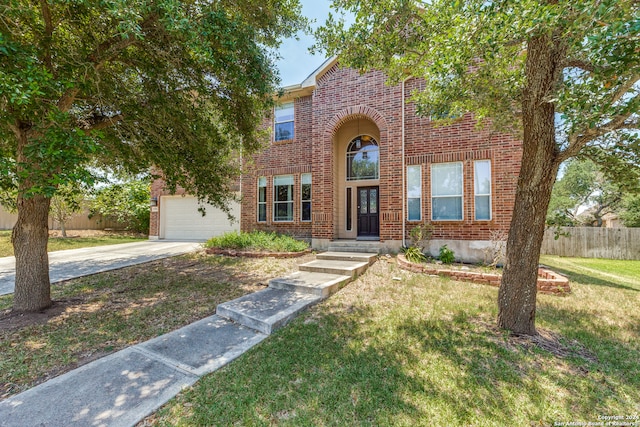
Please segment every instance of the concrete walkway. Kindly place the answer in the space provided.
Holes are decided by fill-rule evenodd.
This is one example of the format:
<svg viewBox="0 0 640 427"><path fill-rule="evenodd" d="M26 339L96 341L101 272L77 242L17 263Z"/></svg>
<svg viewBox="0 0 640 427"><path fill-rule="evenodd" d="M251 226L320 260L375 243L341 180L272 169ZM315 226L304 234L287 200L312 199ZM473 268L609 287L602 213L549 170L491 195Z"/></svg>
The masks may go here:
<svg viewBox="0 0 640 427"><path fill-rule="evenodd" d="M128 348L88 364L0 402L0 427L55 426L133 426L172 398L182 389L195 383L201 376L219 369L265 339L273 331L289 322L301 311L329 296L365 270L376 259L376 255L347 253L320 253L317 260L300 266L300 271L286 277L272 280L269 288L219 305L216 314L170 333Z"/></svg>
<svg viewBox="0 0 640 427"><path fill-rule="evenodd" d="M58 282L84 276L134 265L191 252L199 248L201 244L194 242L160 240L162 241L145 241L58 251L49 253L50 279L52 284ZM15 257L2 257L0 261L0 295L14 293L15 277Z"/></svg>

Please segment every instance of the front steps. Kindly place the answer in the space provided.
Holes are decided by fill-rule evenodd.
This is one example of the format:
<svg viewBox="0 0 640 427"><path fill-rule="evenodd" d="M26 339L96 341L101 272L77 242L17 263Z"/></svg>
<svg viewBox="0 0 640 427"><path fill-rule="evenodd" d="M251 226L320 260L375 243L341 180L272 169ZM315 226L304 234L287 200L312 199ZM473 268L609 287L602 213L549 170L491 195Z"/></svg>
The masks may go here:
<svg viewBox="0 0 640 427"><path fill-rule="evenodd" d="M328 251L319 254L315 257L319 260L336 260L340 261L343 260L365 262L370 265L374 263L377 257L375 253L365 253L334 251Z"/></svg>
<svg viewBox="0 0 640 427"><path fill-rule="evenodd" d="M299 266L300 271L314 272L337 275L343 275L351 277L352 279L363 273L368 268L369 264L368 262L364 262L347 260L330 260L316 259L316 260Z"/></svg>
<svg viewBox="0 0 640 427"><path fill-rule="evenodd" d="M216 314L245 326L259 331L267 335L285 325L301 311L318 302L323 298L310 294L305 294L278 289L268 288L219 305L217 307Z"/></svg>
<svg viewBox="0 0 640 427"><path fill-rule="evenodd" d="M329 243L328 252L348 252L370 254L379 254L381 251L381 243L378 241L354 240L336 240Z"/></svg>
<svg viewBox="0 0 640 427"><path fill-rule="evenodd" d="M216 314L266 334L270 334L296 317L299 312L329 296L364 272L376 259L376 255L369 253L348 253L344 254L331 252L318 255L316 260L299 266L299 271L288 276L271 280L267 289L221 304L217 306Z"/></svg>

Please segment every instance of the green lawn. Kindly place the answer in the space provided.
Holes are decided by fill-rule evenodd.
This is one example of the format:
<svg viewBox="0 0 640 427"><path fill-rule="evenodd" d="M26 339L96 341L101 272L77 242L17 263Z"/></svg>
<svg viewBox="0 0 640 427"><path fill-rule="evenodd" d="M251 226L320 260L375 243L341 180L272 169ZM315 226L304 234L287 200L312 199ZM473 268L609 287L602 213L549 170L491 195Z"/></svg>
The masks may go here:
<svg viewBox="0 0 640 427"><path fill-rule="evenodd" d="M81 237L63 238L55 237L49 238L48 245L48 251L50 252L68 249L75 249L85 247L108 245L138 241L148 239L143 236L119 235L104 235L92 237ZM0 230L0 257L13 256L14 254L11 242L11 230Z"/></svg>
<svg viewBox="0 0 640 427"><path fill-rule="evenodd" d="M34 315L11 315L13 295L0 296L0 400L97 358L179 328L213 314L218 304L264 288L268 280L296 269L298 260L250 259L208 256L194 253L62 282L52 287L53 308ZM308 255L306 261L312 260L314 256Z"/></svg>
<svg viewBox="0 0 640 427"><path fill-rule="evenodd" d="M640 261L636 260L617 260L590 258L571 258L547 255L541 257L541 263L550 266L556 271L569 277L571 281L595 285L618 287L640 291Z"/></svg>
<svg viewBox="0 0 640 427"><path fill-rule="evenodd" d="M497 290L490 287L425 276L399 270L395 264L380 260L363 276L326 301L313 308L230 365L206 377L174 399L147 421L145 425L210 426L246 425L319 426L369 425L428 426L547 426L562 422L598 422L601 415L640 415L640 286L638 282L638 263L546 258L542 261L571 276L573 293L565 297L538 295L537 323L542 339L510 337L495 328Z"/></svg>

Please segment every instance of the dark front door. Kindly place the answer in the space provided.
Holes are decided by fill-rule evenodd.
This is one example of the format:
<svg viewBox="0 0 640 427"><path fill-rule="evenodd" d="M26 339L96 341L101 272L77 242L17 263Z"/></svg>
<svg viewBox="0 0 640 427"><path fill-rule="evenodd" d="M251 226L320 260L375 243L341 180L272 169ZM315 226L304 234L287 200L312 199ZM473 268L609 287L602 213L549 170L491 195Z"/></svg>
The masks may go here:
<svg viewBox="0 0 640 427"><path fill-rule="evenodd" d="M379 236L379 187L375 186L376 187L358 187L357 206L357 213L358 211L357 222L358 226L357 231L357 236L370 236L375 237Z"/></svg>

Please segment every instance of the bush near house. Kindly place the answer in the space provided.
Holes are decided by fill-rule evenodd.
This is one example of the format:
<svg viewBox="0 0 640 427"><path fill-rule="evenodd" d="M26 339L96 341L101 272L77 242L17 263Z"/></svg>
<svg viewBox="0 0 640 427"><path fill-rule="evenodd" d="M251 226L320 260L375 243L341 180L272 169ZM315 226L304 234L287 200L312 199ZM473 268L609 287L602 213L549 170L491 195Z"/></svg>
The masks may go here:
<svg viewBox="0 0 640 427"><path fill-rule="evenodd" d="M133 180L122 183L115 183L95 191L94 196L91 202L90 213L90 217L94 215L102 215L103 219L117 221L125 230L141 233L148 234L150 221L150 208L149 204L150 194L150 184L148 179L141 179L139 180Z"/></svg>
<svg viewBox="0 0 640 427"><path fill-rule="evenodd" d="M220 236L214 237L205 243L205 248L214 248L240 250L268 251L273 252L301 252L309 248L308 243L296 239L290 236L271 232L255 231L249 233L233 231L235 232L228 232Z"/></svg>

